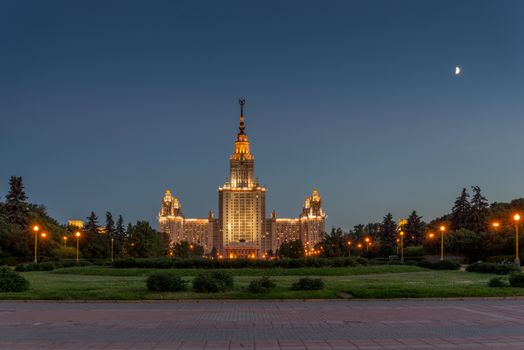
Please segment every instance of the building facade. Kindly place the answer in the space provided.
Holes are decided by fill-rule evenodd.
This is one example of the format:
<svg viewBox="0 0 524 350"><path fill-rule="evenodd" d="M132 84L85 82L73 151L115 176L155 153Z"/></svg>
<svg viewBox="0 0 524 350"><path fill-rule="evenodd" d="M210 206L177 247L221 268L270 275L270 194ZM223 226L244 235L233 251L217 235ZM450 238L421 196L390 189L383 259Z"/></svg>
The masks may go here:
<svg viewBox="0 0 524 350"><path fill-rule="evenodd" d="M168 234L172 244L183 241L202 245L207 254L214 248L222 255L229 258L262 257L270 251L275 252L283 242L301 239L306 247L311 247L320 240L325 228L326 215L322 208L321 198L316 188L306 199L301 213L298 218L277 218L276 211L272 212L271 218L266 218L266 190L254 175L254 167L255 159L250 150L250 143L245 130L244 110L245 100L240 98L240 119L239 130L234 145L234 152L230 157L230 173L226 181L218 190L218 218L215 218L210 210L207 218L187 218L183 215L179 199L171 194L171 190L166 190L158 217L159 223L159 230Z"/></svg>

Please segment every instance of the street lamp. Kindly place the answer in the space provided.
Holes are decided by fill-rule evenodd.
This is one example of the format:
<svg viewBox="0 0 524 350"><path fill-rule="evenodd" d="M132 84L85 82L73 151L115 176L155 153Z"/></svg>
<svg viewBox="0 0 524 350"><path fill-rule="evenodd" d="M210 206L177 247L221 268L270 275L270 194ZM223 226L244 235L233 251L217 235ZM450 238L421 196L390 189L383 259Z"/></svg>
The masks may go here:
<svg viewBox="0 0 524 350"><path fill-rule="evenodd" d="M515 227L516 233L515 238L516 246L516 250L515 265L520 268L519 249L518 237L519 238L518 232L519 226L520 216L519 214L515 214L513 218L514 218L515 222Z"/></svg>
<svg viewBox="0 0 524 350"><path fill-rule="evenodd" d="M79 262L79 240L81 233L77 231L75 234L77 243L76 246L76 261L78 265Z"/></svg>
<svg viewBox="0 0 524 350"><path fill-rule="evenodd" d="M495 229L493 230L497 230L499 228L500 224L499 222L493 222L492 225L492 227Z"/></svg>
<svg viewBox="0 0 524 350"><path fill-rule="evenodd" d="M400 235L401 239L400 238L401 248L401 263L404 263L404 251L403 242L404 232L402 231L400 231Z"/></svg>
<svg viewBox="0 0 524 350"><path fill-rule="evenodd" d="M370 242L370 241L369 237L367 237L365 238L366 244L366 253L368 253Z"/></svg>
<svg viewBox="0 0 524 350"><path fill-rule="evenodd" d="M34 225L33 227L34 235L34 263L37 263L37 249L38 233L39 229L40 229L38 225Z"/></svg>
<svg viewBox="0 0 524 350"><path fill-rule="evenodd" d="M67 236L63 236L64 246L65 249L67 247L66 244L68 237Z"/></svg>
<svg viewBox="0 0 524 350"><path fill-rule="evenodd" d="M352 242L350 241L348 241L348 256L351 256L351 246Z"/></svg>
<svg viewBox="0 0 524 350"><path fill-rule="evenodd" d="M443 225L439 227L441 234L441 261L444 260L444 232L446 228Z"/></svg>
<svg viewBox="0 0 524 350"><path fill-rule="evenodd" d="M114 260L114 239L112 236L111 241L111 262L115 261Z"/></svg>

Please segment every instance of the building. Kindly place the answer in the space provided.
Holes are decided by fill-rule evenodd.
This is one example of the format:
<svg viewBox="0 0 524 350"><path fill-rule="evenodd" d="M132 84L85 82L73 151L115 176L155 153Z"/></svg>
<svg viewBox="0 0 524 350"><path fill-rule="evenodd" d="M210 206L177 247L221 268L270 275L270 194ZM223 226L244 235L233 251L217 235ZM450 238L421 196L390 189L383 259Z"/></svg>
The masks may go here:
<svg viewBox="0 0 524 350"><path fill-rule="evenodd" d="M307 247L311 247L320 240L325 228L326 215L322 208L321 198L316 188L306 199L301 213L298 218L278 218L276 212L272 212L271 218L266 218L266 188L261 185L258 179L254 174L254 167L255 159L250 150L250 143L245 130L244 110L245 100L240 98L240 119L239 130L234 145L234 152L230 157L230 174L225 183L218 188L218 219L209 211L207 218L186 218L183 214L179 199L171 194L171 190L166 190L158 217L160 231L165 232L169 235L172 244L183 241L187 241L204 246L205 252L210 252L214 247L222 255L230 258L251 257L261 257L271 250L275 252L283 242L300 239Z"/></svg>

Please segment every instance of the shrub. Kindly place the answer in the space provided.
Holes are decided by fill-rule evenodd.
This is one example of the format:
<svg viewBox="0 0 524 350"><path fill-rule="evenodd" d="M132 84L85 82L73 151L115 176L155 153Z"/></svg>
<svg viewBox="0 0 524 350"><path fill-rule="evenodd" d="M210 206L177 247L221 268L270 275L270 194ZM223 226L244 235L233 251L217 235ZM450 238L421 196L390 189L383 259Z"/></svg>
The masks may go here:
<svg viewBox="0 0 524 350"><path fill-rule="evenodd" d="M0 292L19 292L26 291L29 287L29 283L26 279L16 272L7 267L0 267Z"/></svg>
<svg viewBox="0 0 524 350"><path fill-rule="evenodd" d="M424 251L423 246L412 246L408 247L405 247L404 250L404 257L410 258L413 257L419 257L424 255Z"/></svg>
<svg viewBox="0 0 524 350"><path fill-rule="evenodd" d="M179 276L170 272L164 271L151 274L147 279L147 288L151 291L169 292L186 291L186 282Z"/></svg>
<svg viewBox="0 0 524 350"><path fill-rule="evenodd" d="M233 277L225 272L219 271L213 271L211 272L203 272L198 274L193 280L193 287L194 291L202 293L216 293L225 291L228 287L232 287L234 283Z"/></svg>
<svg viewBox="0 0 524 350"><path fill-rule="evenodd" d="M260 277L262 278L252 280L249 285L248 287L248 291L252 293L266 293L270 291L276 287L276 284L271 280L267 277Z"/></svg>
<svg viewBox="0 0 524 350"><path fill-rule="evenodd" d="M416 265L420 267L432 269L437 270L457 270L460 268L460 264L457 263L452 261L446 260L441 260L436 262L422 261L418 262Z"/></svg>
<svg viewBox="0 0 524 350"><path fill-rule="evenodd" d="M494 277L489 280L488 285L490 287L502 287L506 286L505 282L499 277Z"/></svg>
<svg viewBox="0 0 524 350"><path fill-rule="evenodd" d="M307 278L301 278L296 282L292 284L291 289L294 290L320 290L324 288L324 282L319 278L309 278L305 277Z"/></svg>
<svg viewBox="0 0 524 350"><path fill-rule="evenodd" d="M509 282L512 287L524 287L524 273L519 272L517 273L512 273L509 278Z"/></svg>
<svg viewBox="0 0 524 350"><path fill-rule="evenodd" d="M487 273L491 273L501 275L506 275L512 272L518 271L518 268L513 264L501 264L485 262L477 262L469 265L466 269L466 271L470 272Z"/></svg>
<svg viewBox="0 0 524 350"><path fill-rule="evenodd" d="M18 264L14 269L18 272L41 271L49 271L54 270L56 266L55 263L51 262L36 263L32 262L33 263L26 263Z"/></svg>

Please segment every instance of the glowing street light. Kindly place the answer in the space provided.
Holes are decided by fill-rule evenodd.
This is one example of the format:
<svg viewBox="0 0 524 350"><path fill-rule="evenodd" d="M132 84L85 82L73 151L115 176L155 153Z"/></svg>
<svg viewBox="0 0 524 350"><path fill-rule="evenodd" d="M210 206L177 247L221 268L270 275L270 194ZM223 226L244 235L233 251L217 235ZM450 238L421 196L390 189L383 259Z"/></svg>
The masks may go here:
<svg viewBox="0 0 524 350"><path fill-rule="evenodd" d="M67 236L63 236L64 246L64 248L68 247L66 245L68 237Z"/></svg>
<svg viewBox="0 0 524 350"><path fill-rule="evenodd" d="M519 245L518 241L519 235L518 231L519 227L520 216L517 212L517 214L515 214L513 218L515 221L515 229L516 233L515 238L516 246L516 250L515 265L520 268L519 249Z"/></svg>
<svg viewBox="0 0 524 350"><path fill-rule="evenodd" d="M368 253L369 249L369 245L371 244L370 242L370 238L368 237L367 236L365 240L366 242L366 253Z"/></svg>
<svg viewBox="0 0 524 350"><path fill-rule="evenodd" d="M402 231L400 231L400 235L401 239L400 237L401 253L401 263L404 263L404 251L403 242L404 232Z"/></svg>
<svg viewBox="0 0 524 350"><path fill-rule="evenodd" d="M44 238L48 237L47 236L47 234L45 233L41 233L41 237Z"/></svg>
<svg viewBox="0 0 524 350"><path fill-rule="evenodd" d="M77 231L75 234L77 243L76 246L76 261L78 265L79 262L79 239L81 235L80 232Z"/></svg>
<svg viewBox="0 0 524 350"><path fill-rule="evenodd" d="M492 227L496 230L499 228L500 224L499 222L493 222L492 225Z"/></svg>
<svg viewBox="0 0 524 350"><path fill-rule="evenodd" d="M34 262L36 263L38 262L37 257L37 249L38 237L38 233L39 229L40 229L38 225L34 225L33 227L34 235Z"/></svg>
<svg viewBox="0 0 524 350"><path fill-rule="evenodd" d="M351 256L351 246L352 242L350 241L346 242L348 243L348 256Z"/></svg>
<svg viewBox="0 0 524 350"><path fill-rule="evenodd" d="M444 260L444 231L446 230L445 226L441 225L439 229L440 229L441 235L441 261Z"/></svg>

